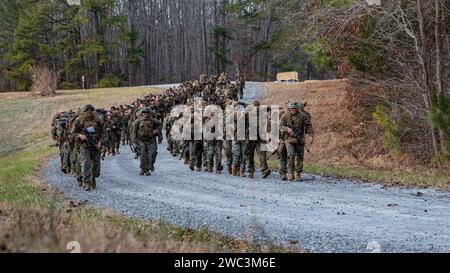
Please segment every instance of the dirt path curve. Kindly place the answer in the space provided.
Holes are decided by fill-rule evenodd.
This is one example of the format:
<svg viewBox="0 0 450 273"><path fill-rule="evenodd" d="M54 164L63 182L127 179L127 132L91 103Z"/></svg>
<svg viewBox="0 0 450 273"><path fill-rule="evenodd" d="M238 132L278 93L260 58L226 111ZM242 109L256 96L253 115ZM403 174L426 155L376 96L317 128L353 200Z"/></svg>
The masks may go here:
<svg viewBox="0 0 450 273"><path fill-rule="evenodd" d="M153 220L161 218L177 225L192 227L205 226L218 232L240 238L275 242L285 244L298 240L298 246L314 252L365 252L369 251L396 252L450 252L450 194L446 192L413 189L385 188L381 186L308 175L306 181L301 183L281 182L275 174L263 181L258 173L255 181L231 176L227 174L218 175L201 172L192 172L177 159L171 156L166 150L165 144L160 147L156 166L157 172L148 178L139 176L138 161L134 160L128 147L123 147L121 156L107 158L102 164L102 175L98 182L98 190L86 193L76 186L73 178L60 172L57 158L49 162L46 174L49 182L75 200L87 200L91 203L137 217ZM263 97L263 85L256 83L249 83L246 97L247 101Z"/></svg>

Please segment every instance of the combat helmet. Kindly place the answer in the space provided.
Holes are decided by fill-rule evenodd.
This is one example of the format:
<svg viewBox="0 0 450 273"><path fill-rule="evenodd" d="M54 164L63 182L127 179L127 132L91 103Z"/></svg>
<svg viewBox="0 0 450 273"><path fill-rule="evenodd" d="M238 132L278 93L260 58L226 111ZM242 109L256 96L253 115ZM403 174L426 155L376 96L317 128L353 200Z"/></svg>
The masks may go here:
<svg viewBox="0 0 450 273"><path fill-rule="evenodd" d="M302 109L302 107L300 103L296 102L291 102L290 104L289 102L288 109Z"/></svg>
<svg viewBox="0 0 450 273"><path fill-rule="evenodd" d="M256 100L252 102L252 105L256 107L260 107L261 105L261 103L257 100Z"/></svg>
<svg viewBox="0 0 450 273"><path fill-rule="evenodd" d="M83 112L91 111L95 111L95 107L93 105L89 104L87 106L86 104L83 108Z"/></svg>

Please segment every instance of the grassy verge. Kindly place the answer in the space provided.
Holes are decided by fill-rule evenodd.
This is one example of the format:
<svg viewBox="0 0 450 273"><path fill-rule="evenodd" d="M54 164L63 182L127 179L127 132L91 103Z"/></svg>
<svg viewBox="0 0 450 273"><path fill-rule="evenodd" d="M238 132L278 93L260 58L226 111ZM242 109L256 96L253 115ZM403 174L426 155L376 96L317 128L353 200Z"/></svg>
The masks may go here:
<svg viewBox="0 0 450 273"><path fill-rule="evenodd" d="M429 173L407 172L387 170L377 170L358 167L334 166L327 166L315 164L308 164L304 167L306 172L325 176L331 176L341 178L348 178L361 180L369 182L377 182L394 186L417 187L430 187L444 189L450 189L450 178L447 174L433 173Z"/></svg>
<svg viewBox="0 0 450 273"><path fill-rule="evenodd" d="M70 252L66 247L69 242L76 241L80 243L82 252L281 252L297 250L272 246L260 246L244 241L238 241L203 228L197 229L181 228L161 221L151 222L135 219L105 210L100 210L83 203L76 204L67 199L60 193L50 188L42 177L46 158L57 153L57 148L50 147L51 142L49 135L51 117L58 111L77 108L87 103L91 103L99 107L105 107L127 103L150 92L160 92L156 89L142 88L125 88L113 90L103 89L85 91L73 91L63 92L53 98L35 98L22 94L11 94L0 100L0 180L0 252Z"/></svg>
<svg viewBox="0 0 450 273"><path fill-rule="evenodd" d="M305 172L307 173L344 179L353 179L368 182L372 182L381 183L390 186L415 187L430 187L440 189L450 189L450 177L445 173L424 170L423 172L413 171L409 172L405 171L392 170L372 169L360 167L341 166L325 165L305 162ZM279 165L279 161L273 159L269 161L269 167L272 169L278 169Z"/></svg>

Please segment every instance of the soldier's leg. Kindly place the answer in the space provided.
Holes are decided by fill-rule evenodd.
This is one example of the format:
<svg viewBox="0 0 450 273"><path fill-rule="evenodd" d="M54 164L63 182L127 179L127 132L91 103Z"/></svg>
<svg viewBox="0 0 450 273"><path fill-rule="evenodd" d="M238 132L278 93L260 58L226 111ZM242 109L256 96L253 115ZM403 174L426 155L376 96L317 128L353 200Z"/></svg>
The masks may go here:
<svg viewBox="0 0 450 273"><path fill-rule="evenodd" d="M287 150L284 144L284 148L282 150L281 154L279 155L280 173L282 180L286 180L288 178L286 177L287 171Z"/></svg>
<svg viewBox="0 0 450 273"><path fill-rule="evenodd" d="M118 131L116 134L116 138L115 145L116 153L119 154L120 154L120 144L122 131Z"/></svg>
<svg viewBox="0 0 450 273"><path fill-rule="evenodd" d="M261 143L258 143L256 151L257 151L259 160L260 162L261 171L263 172L269 169L268 166L267 157L267 153L266 151L262 151L261 148L262 147Z"/></svg>
<svg viewBox="0 0 450 273"><path fill-rule="evenodd" d="M122 143L122 145L125 145L126 143L126 127L124 127L121 131L121 135L120 139Z"/></svg>
<svg viewBox="0 0 450 273"><path fill-rule="evenodd" d="M295 161L296 167L295 165L296 180L299 181L301 180L301 173L303 172L304 166L304 145L303 145L299 143L299 144L296 145L296 163Z"/></svg>
<svg viewBox="0 0 450 273"><path fill-rule="evenodd" d="M60 162L60 169L64 172L63 168L64 162L63 163L64 152L64 143L60 142L59 144L59 148Z"/></svg>
<svg viewBox="0 0 450 273"><path fill-rule="evenodd" d="M138 144L139 144L140 156L140 168L141 170L140 175L145 175L148 169L147 170L149 163L149 154L148 154L146 142L142 141L139 141Z"/></svg>
<svg viewBox="0 0 450 273"><path fill-rule="evenodd" d="M208 148L208 144L205 140L204 142L202 142L203 147L202 152L202 165L204 169L204 171L208 171L208 153L207 155Z"/></svg>
<svg viewBox="0 0 450 273"><path fill-rule="evenodd" d="M66 143L63 143L62 163L62 168L63 172L68 173L70 172L70 157L69 146L68 142L64 142Z"/></svg>
<svg viewBox="0 0 450 273"><path fill-rule="evenodd" d="M191 145L190 141L183 141L182 154L182 158L184 158L185 162L185 164L187 164L191 162L191 154L190 145Z"/></svg>
<svg viewBox="0 0 450 273"><path fill-rule="evenodd" d="M116 144L116 135L113 131L112 133L111 131L110 136L108 143L110 154L113 156L117 155L116 154L115 148Z"/></svg>
<svg viewBox="0 0 450 273"><path fill-rule="evenodd" d="M233 158L232 145L232 141L230 140L226 140L225 143L225 154L227 162L228 170L231 175L232 172Z"/></svg>
<svg viewBox="0 0 450 273"><path fill-rule="evenodd" d="M217 141L215 146L214 157L216 168L216 173L219 174L220 174L223 169L222 162L222 158L223 142L221 141Z"/></svg>
<svg viewBox="0 0 450 273"><path fill-rule="evenodd" d="M101 154L100 150L95 150L95 152L93 152L94 164L94 178L98 178L100 176L101 170Z"/></svg>
<svg viewBox="0 0 450 273"><path fill-rule="evenodd" d="M92 163L92 169L93 173L92 178L92 183L91 185L93 189L96 189L96 177L97 179L100 175L101 169L101 151L96 149L91 151Z"/></svg>
<svg viewBox="0 0 450 273"><path fill-rule="evenodd" d="M76 171L77 181L79 186L83 186L82 178L81 161L82 160L80 150L82 148L78 147L77 147L75 152L76 162Z"/></svg>
<svg viewBox="0 0 450 273"><path fill-rule="evenodd" d="M248 144L248 142L246 141L240 141L240 175L241 177L245 177L246 167L247 162L245 154L246 147Z"/></svg>
<svg viewBox="0 0 450 273"><path fill-rule="evenodd" d="M232 171L233 175L238 175L239 170L240 172L241 154L241 147L239 141L233 141L232 144L232 161L233 159L232 166Z"/></svg>
<svg viewBox="0 0 450 273"><path fill-rule="evenodd" d="M80 149L81 168L82 178L82 182L86 190L89 191L91 188L93 171L92 170L92 162L91 153L89 149L84 147L85 146L81 146Z"/></svg>
<svg viewBox="0 0 450 273"><path fill-rule="evenodd" d="M262 151L262 144L264 143L259 142L256 149L260 163L261 170L263 177L263 178L267 178L271 173L271 170L269 169L267 157L267 151Z"/></svg>
<svg viewBox="0 0 450 273"><path fill-rule="evenodd" d="M255 168L255 164L254 160L256 145L256 141L249 141L244 147L244 160L247 164L248 162L248 170L250 174L254 174Z"/></svg>
<svg viewBox="0 0 450 273"><path fill-rule="evenodd" d="M195 151L195 145L194 141L190 141L189 144L189 162L190 168L193 172L195 170L195 166L196 162L195 161L196 156Z"/></svg>
<svg viewBox="0 0 450 273"><path fill-rule="evenodd" d="M295 162L296 152L295 145L290 144L287 140L286 142L287 156L287 163L288 161L287 167L288 173L289 175L288 180L293 181L294 179L295 166Z"/></svg>
<svg viewBox="0 0 450 273"><path fill-rule="evenodd" d="M203 153L203 141L195 141L195 160L196 164L195 162L198 171L201 171L202 167Z"/></svg>
<svg viewBox="0 0 450 273"><path fill-rule="evenodd" d="M74 176L76 172L76 166L77 162L76 157L76 151L75 147L71 147L70 154L70 162L71 172Z"/></svg>
<svg viewBox="0 0 450 273"><path fill-rule="evenodd" d="M216 144L212 141L208 143L207 157L208 167L208 171L211 172L213 172L212 171L214 164L215 148Z"/></svg>
<svg viewBox="0 0 450 273"><path fill-rule="evenodd" d="M158 153L158 149L157 142L156 138L154 138L150 141L149 145L151 157L150 160L150 171L154 172L155 171L155 167L154 167L156 160L157 155Z"/></svg>

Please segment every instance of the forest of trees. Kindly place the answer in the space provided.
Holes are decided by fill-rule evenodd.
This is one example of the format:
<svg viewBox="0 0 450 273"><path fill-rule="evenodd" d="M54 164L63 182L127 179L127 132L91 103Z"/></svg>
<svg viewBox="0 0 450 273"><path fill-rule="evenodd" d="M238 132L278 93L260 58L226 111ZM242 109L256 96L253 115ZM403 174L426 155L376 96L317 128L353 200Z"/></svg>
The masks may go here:
<svg viewBox="0 0 450 273"><path fill-rule="evenodd" d="M81 88L81 77L85 74L88 87L129 86L177 82L192 79L201 73L214 74L225 71L232 75L236 72L244 73L248 80L273 80L278 71L297 70L303 79L351 78L356 90L352 98L372 107L373 117L384 130L384 143L394 151L407 151L419 158L432 158L441 161L447 157L450 128L449 90L450 86L450 0L381 0L381 5L370 5L364 0L83 0L81 6L71 6L64 0L9 0L0 2L0 91L30 90L36 71L48 70L56 76L58 89Z"/></svg>
<svg viewBox="0 0 450 273"><path fill-rule="evenodd" d="M317 48L304 48L300 45L284 45L284 37L294 18L305 12L317 1L311 1L219 0L83 0L81 6L70 6L66 0L9 0L0 2L0 22L2 26L0 33L0 91L30 90L33 70L45 66L57 73L59 88L81 88L81 76L85 74L89 87L122 85L128 86L175 82L191 79L202 73L211 74L226 71L232 74L239 71L246 74L248 79L261 80L272 79L277 71L294 69L304 74L305 78L324 78L333 76L333 71L314 66L308 53L317 54Z"/></svg>

